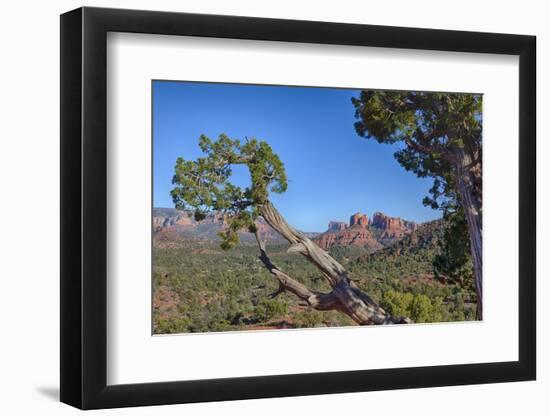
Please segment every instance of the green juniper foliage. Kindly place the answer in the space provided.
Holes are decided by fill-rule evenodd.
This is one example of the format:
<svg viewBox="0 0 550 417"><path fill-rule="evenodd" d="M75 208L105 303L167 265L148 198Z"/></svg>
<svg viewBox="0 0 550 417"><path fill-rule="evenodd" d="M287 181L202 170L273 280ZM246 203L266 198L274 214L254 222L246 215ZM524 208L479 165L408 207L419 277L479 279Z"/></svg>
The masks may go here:
<svg viewBox="0 0 550 417"><path fill-rule="evenodd" d="M457 186L457 171L453 165L466 155L471 162L468 167L468 174L473 184L473 199L479 201L479 211L481 211L482 109L482 96L477 94L462 94L415 92L361 91L359 98L352 98L356 119L355 128L358 135L385 144L396 144L399 148L394 155L396 159L406 170L411 171L419 177L433 177L433 185L424 199L423 204L432 208L442 210L447 221L447 229L441 242L441 252L434 261L434 270L437 277L455 280L461 278L473 286L472 265L468 227Z"/></svg>
<svg viewBox="0 0 550 417"><path fill-rule="evenodd" d="M182 210L193 210L196 221L203 219L210 211L223 216L227 227L221 234L223 250L233 248L239 243L238 230L248 229L252 234L255 230L255 221L258 216L258 208L268 200L269 192L282 193L286 191L288 184L284 166L267 142L253 138L242 143L238 139L234 140L222 133L217 140L213 140L204 135L199 138L199 146L205 155L195 161L187 161L180 157L176 160L175 171L172 182L175 186L170 193L176 208ZM243 189L231 183L232 165L247 165L250 175L250 185Z"/></svg>
<svg viewBox="0 0 550 417"><path fill-rule="evenodd" d="M453 171L449 161L448 155L462 151L471 154L476 161L481 161L482 123L481 115L482 105L482 96L475 94L467 94L407 92L362 91L359 98L352 98L356 116L355 130L361 136L386 144L402 144L401 148L395 153L395 158L406 170L414 172L418 177L432 177L435 181L430 191L431 197L425 198L424 203L434 208L448 209L456 207L456 188Z"/></svg>
<svg viewBox="0 0 550 417"><path fill-rule="evenodd" d="M443 237L440 243L440 253L435 256L433 263L435 277L441 280L449 282L458 282L464 287L473 288L474 284L472 269L472 263L470 253L470 240L468 235L466 222L461 207L454 212L445 213L446 226Z"/></svg>

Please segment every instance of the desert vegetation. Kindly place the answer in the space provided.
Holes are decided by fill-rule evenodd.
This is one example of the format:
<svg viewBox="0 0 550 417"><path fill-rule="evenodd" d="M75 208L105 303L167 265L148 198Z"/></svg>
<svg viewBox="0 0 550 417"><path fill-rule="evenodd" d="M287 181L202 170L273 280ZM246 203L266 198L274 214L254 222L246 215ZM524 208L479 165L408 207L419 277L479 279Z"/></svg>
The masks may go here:
<svg viewBox="0 0 550 417"><path fill-rule="evenodd" d="M277 291L278 285L258 258L257 249L251 245L240 245L229 251L224 251L214 242L205 241L201 244L196 243L154 248L154 279L155 296L153 301L154 333L173 333L260 329L327 327L357 325L348 316L335 311L316 311L291 294L283 293L272 299L271 295ZM364 249L349 247L332 247L330 254L346 267L355 283L392 315L409 317L414 322L422 323L471 320L475 319L475 291L472 285L465 287L459 283L446 283L436 278L433 269L433 262L437 248L421 249L412 253L397 255L387 252L368 254ZM318 291L329 291L329 287L307 260L287 253L286 244L267 247L274 262L309 288Z"/></svg>

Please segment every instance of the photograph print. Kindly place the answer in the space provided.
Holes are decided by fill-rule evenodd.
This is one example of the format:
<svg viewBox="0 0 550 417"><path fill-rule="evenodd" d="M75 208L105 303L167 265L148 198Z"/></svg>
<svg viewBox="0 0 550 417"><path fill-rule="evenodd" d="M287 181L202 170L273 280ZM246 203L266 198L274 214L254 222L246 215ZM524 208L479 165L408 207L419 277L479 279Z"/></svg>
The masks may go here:
<svg viewBox="0 0 550 417"><path fill-rule="evenodd" d="M152 89L153 206L152 211L152 332L156 335L166 334L320 328L368 325L417 324L482 320L482 95L475 93L408 91L153 80Z"/></svg>

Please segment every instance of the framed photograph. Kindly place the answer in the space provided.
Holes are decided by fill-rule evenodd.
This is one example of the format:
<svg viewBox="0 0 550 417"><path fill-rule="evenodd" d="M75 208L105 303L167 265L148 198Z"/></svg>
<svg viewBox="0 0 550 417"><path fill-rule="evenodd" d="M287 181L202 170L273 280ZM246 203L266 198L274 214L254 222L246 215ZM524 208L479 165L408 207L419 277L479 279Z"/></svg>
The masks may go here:
<svg viewBox="0 0 550 417"><path fill-rule="evenodd" d="M530 36L242 17L92 8L85 7L61 15L61 402L86 409L534 380L536 375L535 258L536 235L535 146L535 37Z"/></svg>

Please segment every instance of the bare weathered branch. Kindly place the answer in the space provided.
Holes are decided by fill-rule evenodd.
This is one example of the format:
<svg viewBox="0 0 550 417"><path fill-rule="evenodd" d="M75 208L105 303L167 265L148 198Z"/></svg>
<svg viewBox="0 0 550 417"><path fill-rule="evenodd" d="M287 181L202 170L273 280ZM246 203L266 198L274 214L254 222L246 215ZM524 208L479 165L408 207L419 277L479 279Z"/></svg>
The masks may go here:
<svg viewBox="0 0 550 417"><path fill-rule="evenodd" d="M272 275L279 281L279 288L272 296L272 298L287 290L297 296L311 307L318 310L332 310L339 309L337 298L331 293L326 294L310 290L304 285L291 277L275 266L267 254L265 249L265 245L261 240L257 231L256 230L255 235L260 251L260 256L259 258Z"/></svg>
<svg viewBox="0 0 550 417"><path fill-rule="evenodd" d="M289 252L294 253L299 253L316 266L327 280L332 288L331 293L323 294L311 291L302 284L288 276L275 266L268 257L263 243L256 231L256 238L260 247L260 258L266 267L279 281L285 288L318 310L341 310L359 324L380 324L409 323L410 319L396 318L387 313L365 293L360 290L351 280L343 266L301 232L292 228L270 202L266 201L260 208L260 212L266 223L290 243Z"/></svg>

